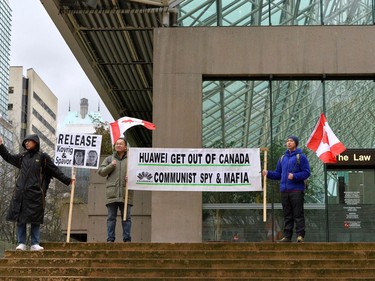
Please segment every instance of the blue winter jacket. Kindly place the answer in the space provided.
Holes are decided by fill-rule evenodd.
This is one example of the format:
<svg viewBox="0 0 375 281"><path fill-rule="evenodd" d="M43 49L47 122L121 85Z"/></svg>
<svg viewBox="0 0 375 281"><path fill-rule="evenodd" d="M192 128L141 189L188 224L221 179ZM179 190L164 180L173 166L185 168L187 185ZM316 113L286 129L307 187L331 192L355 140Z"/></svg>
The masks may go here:
<svg viewBox="0 0 375 281"><path fill-rule="evenodd" d="M302 152L301 148L297 148L297 149L291 152L287 149L283 157L278 160L277 166L275 171L268 171L267 178L275 180L280 180L280 191L283 192L300 191L304 191L305 187L304 182L310 175L310 166L306 156ZM288 179L288 173L292 173L294 176L293 180ZM298 164L297 158L297 154L300 154L300 159Z"/></svg>

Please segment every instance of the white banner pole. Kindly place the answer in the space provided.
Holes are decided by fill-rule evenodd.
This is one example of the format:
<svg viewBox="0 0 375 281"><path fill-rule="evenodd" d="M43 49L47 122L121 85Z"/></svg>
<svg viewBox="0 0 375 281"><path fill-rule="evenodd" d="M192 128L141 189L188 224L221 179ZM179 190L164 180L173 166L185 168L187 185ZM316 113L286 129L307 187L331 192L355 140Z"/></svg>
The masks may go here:
<svg viewBox="0 0 375 281"><path fill-rule="evenodd" d="M72 178L73 180L71 186L71 192L70 199L69 212L67 230L67 237L66 242L70 242L71 223L72 217L73 204L75 188L76 170L76 168L74 167L72 167Z"/></svg>
<svg viewBox="0 0 375 281"><path fill-rule="evenodd" d="M124 202L124 210L123 221L126 221L127 219L127 212L128 194L128 171L129 167L128 163L129 163L128 159L129 153L128 155L129 149L129 144L127 141L126 135L126 131L123 132L125 133L123 133L127 148L126 154L126 171L124 181L124 191L125 195Z"/></svg>
<svg viewBox="0 0 375 281"><path fill-rule="evenodd" d="M124 208L124 212L123 221L126 221L127 219L127 207L128 197L128 193L127 182L125 182L125 195Z"/></svg>
<svg viewBox="0 0 375 281"><path fill-rule="evenodd" d="M266 222L267 218L267 182L267 177L266 174L263 178L263 221ZM263 148L262 150L264 151L264 170L267 170L267 148Z"/></svg>

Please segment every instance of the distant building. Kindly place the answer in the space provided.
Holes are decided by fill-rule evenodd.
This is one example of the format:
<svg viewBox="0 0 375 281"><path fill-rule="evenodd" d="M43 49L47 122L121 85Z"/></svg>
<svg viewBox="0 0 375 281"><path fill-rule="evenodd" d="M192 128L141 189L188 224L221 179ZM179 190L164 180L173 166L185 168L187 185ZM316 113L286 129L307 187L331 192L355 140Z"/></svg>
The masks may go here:
<svg viewBox="0 0 375 281"><path fill-rule="evenodd" d="M89 111L88 99L82 98L80 102L80 112L71 111L70 106L68 113L61 124L59 122L58 129L59 132L70 133L95 133L95 126L103 122L103 118L100 111L100 107L98 105L98 111Z"/></svg>
<svg viewBox="0 0 375 281"><path fill-rule="evenodd" d="M21 142L26 135L31 134L36 134L40 137L42 150L46 152L50 155L54 155L55 150L57 121L58 99L38 75L32 68L28 69L25 77L23 74L23 66L10 66L9 91L9 102L8 106L9 120L13 126L14 136L14 147L15 151L22 151Z"/></svg>

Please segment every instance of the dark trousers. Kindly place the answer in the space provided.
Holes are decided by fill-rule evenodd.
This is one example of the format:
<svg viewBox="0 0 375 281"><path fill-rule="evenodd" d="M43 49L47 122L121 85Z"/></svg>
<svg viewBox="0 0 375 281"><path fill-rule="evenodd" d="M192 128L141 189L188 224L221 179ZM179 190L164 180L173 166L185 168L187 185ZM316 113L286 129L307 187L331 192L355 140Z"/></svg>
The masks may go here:
<svg viewBox="0 0 375 281"><path fill-rule="evenodd" d="M284 237L291 238L293 234L294 224L296 225L296 232L297 236L305 237L305 231L304 204L304 191L298 191L294 192L281 192L281 201L283 210L284 218Z"/></svg>

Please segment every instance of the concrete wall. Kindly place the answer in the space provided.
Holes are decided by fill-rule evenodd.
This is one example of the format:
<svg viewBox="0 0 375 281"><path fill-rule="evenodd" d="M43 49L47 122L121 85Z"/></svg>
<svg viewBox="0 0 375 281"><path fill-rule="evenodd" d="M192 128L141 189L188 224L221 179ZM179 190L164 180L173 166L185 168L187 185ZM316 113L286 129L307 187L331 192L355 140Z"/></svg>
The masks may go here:
<svg viewBox="0 0 375 281"><path fill-rule="evenodd" d="M374 75L375 30L373 26L316 26L300 27L296 26L284 27L220 27L156 29L154 33L154 82L154 86L158 86L161 77L172 79L179 83L192 78L191 75L205 75L216 76L220 75L249 77L274 75L286 76L329 75L338 76L353 75ZM177 84L169 84L163 83L166 90L180 90ZM188 75L185 80L181 75ZM163 97L169 94L164 92ZM158 98L154 94L154 99Z"/></svg>
<svg viewBox="0 0 375 281"><path fill-rule="evenodd" d="M162 28L154 30L153 118L157 128L153 133L153 147L196 148L202 147L201 139L202 99L202 77L233 77L267 79L271 75L282 78L299 77L322 78L324 74L328 78L353 77L375 79L375 28L371 26L325 26L291 27L212 27L190 28ZM200 192L153 192L151 202L151 242L202 242L202 198Z"/></svg>
<svg viewBox="0 0 375 281"><path fill-rule="evenodd" d="M97 170L92 170L90 177L90 185L88 195L88 213L87 242L105 242L107 237L106 229L107 209L105 205L105 193L106 189L105 182L105 178L98 175ZM134 191L134 204L132 208L132 229L131 234L132 238L132 242L150 242L150 216L151 212L150 207L150 200L151 192ZM122 242L122 230L120 213L118 213L116 228L116 242Z"/></svg>

